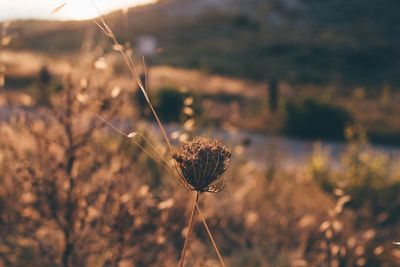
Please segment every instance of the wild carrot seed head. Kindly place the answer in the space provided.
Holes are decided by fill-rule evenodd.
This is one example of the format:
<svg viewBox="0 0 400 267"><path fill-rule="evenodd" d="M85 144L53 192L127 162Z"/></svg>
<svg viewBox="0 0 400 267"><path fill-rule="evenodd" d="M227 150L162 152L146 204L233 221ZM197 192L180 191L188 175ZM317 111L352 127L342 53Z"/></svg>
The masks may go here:
<svg viewBox="0 0 400 267"><path fill-rule="evenodd" d="M180 171L180 177L183 183L188 189L197 191L201 193L204 192L220 192L224 187L224 181L220 179L223 174L226 170L229 164L231 155L231 151L223 145L218 140L209 140L202 138L198 138L192 141L184 143L179 151L174 152L173 157L178 167L178 171Z"/></svg>

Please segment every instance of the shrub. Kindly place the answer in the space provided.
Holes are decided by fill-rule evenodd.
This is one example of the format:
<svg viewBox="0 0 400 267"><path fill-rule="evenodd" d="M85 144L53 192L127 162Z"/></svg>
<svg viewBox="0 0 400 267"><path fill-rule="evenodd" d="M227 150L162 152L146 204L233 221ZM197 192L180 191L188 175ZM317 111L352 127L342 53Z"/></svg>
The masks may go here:
<svg viewBox="0 0 400 267"><path fill-rule="evenodd" d="M288 102L286 105L286 118L283 131L287 134L303 138L308 138L312 139L316 138L327 139L343 139L343 135L345 127L347 124L352 122L351 114L344 109L340 107L332 105L332 104L309 98L298 101Z"/></svg>
<svg viewBox="0 0 400 267"><path fill-rule="evenodd" d="M315 148L308 167L313 178L322 190L330 194L334 195L336 188L341 188L349 195L351 200L346 206L357 212L358 216L357 221L362 224L365 220L372 221L377 224L385 225L398 223L400 216L400 197L398 193L400 189L400 180L398 174L394 171L394 163L387 155L375 152L370 148L364 127L357 125L346 128L345 132L347 143L346 149L341 156L341 168L336 171L328 164L331 160L329 154L329 150L318 145Z"/></svg>
<svg viewBox="0 0 400 267"><path fill-rule="evenodd" d="M393 161L386 155L372 151L368 143L368 139L364 128L360 126L354 126L346 129L346 138L348 142L347 150L342 157L342 162L346 172L342 179L347 191L351 195L352 200L349 204L350 207L357 210L363 209L368 211L367 214L373 218L377 218L378 223L396 223L400 217L400 198L398 193L400 188L400 181L398 175L393 170Z"/></svg>
<svg viewBox="0 0 400 267"><path fill-rule="evenodd" d="M184 94L177 89L173 87L162 87L158 92L156 98L157 106L156 104L157 112L161 119L165 122L177 122L181 121L181 117L182 111L184 104L184 98L185 98Z"/></svg>
<svg viewBox="0 0 400 267"><path fill-rule="evenodd" d="M308 170L311 176L318 186L324 191L328 193L333 193L336 186L334 181L332 181L333 176L332 170L330 164L331 159L330 150L324 147L320 143L316 143L318 144L314 145L313 152L309 160L308 165Z"/></svg>

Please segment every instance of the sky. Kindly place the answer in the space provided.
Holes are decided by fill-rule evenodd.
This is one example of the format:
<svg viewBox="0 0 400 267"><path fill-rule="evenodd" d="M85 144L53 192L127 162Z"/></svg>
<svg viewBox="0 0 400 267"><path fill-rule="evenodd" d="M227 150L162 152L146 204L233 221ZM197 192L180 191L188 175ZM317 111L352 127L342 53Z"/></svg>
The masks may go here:
<svg viewBox="0 0 400 267"><path fill-rule="evenodd" d="M97 16L98 13L90 0L0 0L0 21L4 21L8 20L33 18L54 20L58 19L65 20L71 19L76 20L89 19ZM99 8L102 13L107 13L111 11L123 8L152 2L156 2L153 0L93 0ZM67 3L64 7L54 14L50 13L62 4Z"/></svg>

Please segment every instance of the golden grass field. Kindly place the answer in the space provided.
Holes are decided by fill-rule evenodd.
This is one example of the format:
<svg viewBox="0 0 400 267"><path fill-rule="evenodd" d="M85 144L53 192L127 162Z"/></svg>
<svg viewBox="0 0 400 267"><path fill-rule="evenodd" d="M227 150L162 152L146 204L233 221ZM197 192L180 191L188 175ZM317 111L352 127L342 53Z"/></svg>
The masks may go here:
<svg viewBox="0 0 400 267"><path fill-rule="evenodd" d="M0 266L125 267L171 266L300 267L400 266L400 162L400 151L396 145L400 131L399 108L400 93L389 86L384 86L373 92L359 86L343 88L335 82L327 85L280 83L280 96L277 111L271 111L269 82L232 77L199 70L162 65L130 61L130 45L120 46L105 22L96 20L101 30L116 43L87 42L79 52L58 54L0 47L0 63L6 80L0 89ZM290 113L290 104L303 99L316 99L322 102L307 102L318 108L328 106L331 113L343 109L351 115L352 122L347 121L341 138L335 140L294 138L285 129ZM322 125L334 124L337 117L322 117ZM302 112L308 105L304 104L295 112ZM305 120L301 127L313 127ZM311 114L320 123L319 114Z"/></svg>

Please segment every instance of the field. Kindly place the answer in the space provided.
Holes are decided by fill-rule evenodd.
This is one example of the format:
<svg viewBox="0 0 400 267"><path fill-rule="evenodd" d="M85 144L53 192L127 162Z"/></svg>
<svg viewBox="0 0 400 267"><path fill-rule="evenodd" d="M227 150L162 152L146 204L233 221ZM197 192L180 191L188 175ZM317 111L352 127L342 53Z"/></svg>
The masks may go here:
<svg viewBox="0 0 400 267"><path fill-rule="evenodd" d="M394 69L385 73L387 63L360 71L337 58L329 72L310 63L311 69L306 69L294 59L305 51L328 52L323 58L335 58L337 48L343 45L351 34L341 33L314 41L328 50L315 49L307 42L310 32L295 27L289 36L305 41L299 45L278 33L284 26L279 24L268 38L260 34L266 29L258 24L264 5L256 0L238 4L244 14L238 14L232 9L198 15L180 13L192 2L165 1L127 11L126 32L118 22L119 12L104 17L122 45L114 44L102 20L96 20L104 31L92 21L74 22L19 21L1 24L0 69L0 266L55 266L131 267L164 266L301 267L400 266L400 148L399 92ZM150 32L162 40L164 52L141 59L137 53L135 37ZM322 14L306 21L323 29L336 16L323 17L323 7L313 1L303 1L314 8L307 11ZM381 19L377 26L385 28L386 52L396 54L392 31ZM376 54L370 57L374 41L359 50L353 47L349 53L364 51L365 61L385 59L387 55ZM266 46L264 55L273 55L267 63L250 46L256 38ZM306 13L292 13L285 9L286 18L303 17ZM173 14L182 16L184 23L176 24ZM252 11L251 4L259 3L259 14ZM349 3L340 16L344 18L351 8ZM206 43L196 43L199 39L211 36ZM341 65L353 71L343 75ZM226 42L236 34L238 43ZM331 32L347 27L338 24ZM353 37L362 41L365 32ZM390 12L386 19L397 20ZM371 9L361 9L366 15ZM225 48L229 53L220 55ZM234 33L230 27L238 27Z"/></svg>

